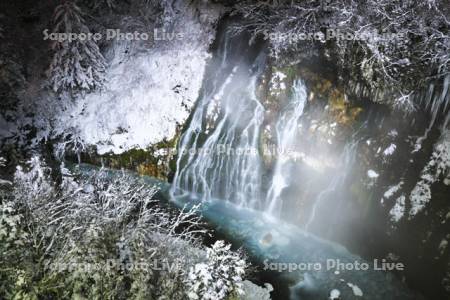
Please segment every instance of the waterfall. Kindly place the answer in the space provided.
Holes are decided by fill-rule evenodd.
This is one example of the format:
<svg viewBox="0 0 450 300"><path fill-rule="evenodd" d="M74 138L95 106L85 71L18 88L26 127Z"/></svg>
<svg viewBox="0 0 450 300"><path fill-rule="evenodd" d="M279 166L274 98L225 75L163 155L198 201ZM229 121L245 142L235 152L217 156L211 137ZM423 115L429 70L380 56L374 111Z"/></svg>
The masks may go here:
<svg viewBox="0 0 450 300"><path fill-rule="evenodd" d="M307 98L306 88L302 81L296 81L293 86L292 98L281 114L276 124L277 152L277 158L270 188L268 189L267 200L268 205L266 211L272 215L279 215L282 207L282 198L281 196L283 189L289 185L289 179L291 175L286 169L286 167L295 152L295 148L298 129L298 122L303 113Z"/></svg>
<svg viewBox="0 0 450 300"><path fill-rule="evenodd" d="M311 226L316 219L317 212L324 203L326 201L332 196L338 202L335 206L334 211L339 212L339 203L342 197L339 197L339 188L345 187L345 183L352 169L355 158L357 151L357 147L359 140L352 140L346 144L341 155L340 154L339 164L336 168L334 173L332 179L329 184L325 189L320 192L314 201L308 220L305 225L305 229L310 232Z"/></svg>
<svg viewBox="0 0 450 300"><path fill-rule="evenodd" d="M431 116L430 122L423 135L417 139L413 153L419 151L422 147L422 143L426 140L436 121L440 114L446 114L443 123L441 132L444 132L446 127L448 123L450 112L446 113L449 102L449 93L450 75L447 75L443 80L443 85L441 90L435 90L435 84L431 83L428 88L428 90L424 97L419 96L424 103L425 109L430 112Z"/></svg>
<svg viewBox="0 0 450 300"><path fill-rule="evenodd" d="M260 131L264 118L264 109L255 94L257 82L265 65L265 53L261 52L246 60L245 52L236 45L243 40L232 40L226 33L223 47L219 52L214 72L216 78L212 80L212 84L205 88L188 127L183 135L179 144L179 153L177 161L177 171L174 178L172 193L176 194L178 190L188 191L200 196L204 199L217 198L233 202L239 205L249 207L257 207L260 202L262 163L259 153L259 143ZM227 48L233 43L233 53Z"/></svg>
<svg viewBox="0 0 450 300"><path fill-rule="evenodd" d="M263 47L248 44L248 39L244 36L234 36L225 30L219 40L218 47L211 61L199 99L178 144L178 153L171 193L175 197L187 193L202 200L219 199L231 202L243 207L261 210L272 216L280 217L287 207L289 202L299 202L296 195L290 192L290 188L299 186L299 182L294 182L299 176L299 167L304 168L302 172L316 176L328 168L330 162L326 156L330 141L323 147L320 143L311 147L310 134L300 128L303 121L305 107L308 101L308 95L305 83L301 80L294 81L288 98L282 102L282 108L274 120L266 117L266 109L258 98L258 86L266 69L266 54ZM315 220L321 205L330 194L342 187L351 169L357 143L353 137L344 150L337 167L335 177L325 184L315 200L307 227L311 225ZM262 126L273 127L276 146L275 161L272 171L265 166L262 154Z"/></svg>

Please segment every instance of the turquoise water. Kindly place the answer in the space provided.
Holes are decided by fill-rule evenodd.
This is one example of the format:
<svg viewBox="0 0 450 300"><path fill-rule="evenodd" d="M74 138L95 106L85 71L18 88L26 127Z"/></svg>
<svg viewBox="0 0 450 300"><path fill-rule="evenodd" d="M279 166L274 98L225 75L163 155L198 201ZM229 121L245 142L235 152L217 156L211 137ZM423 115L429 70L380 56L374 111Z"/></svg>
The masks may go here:
<svg viewBox="0 0 450 300"><path fill-rule="evenodd" d="M170 185L153 178L134 174L138 180L151 185L157 185L160 190L159 197L180 208L200 204L199 212L203 217L217 232L235 245L242 246L251 258L259 263L262 268L278 277L277 281L285 283L281 288L289 289L291 299L330 299L330 295L339 293L341 299L424 299L411 291L391 273L375 269L382 267L382 262L369 262L351 253L341 245L320 239L294 226L255 210L238 207L230 202L217 199L202 200L202 197L177 191L177 197L170 197ZM87 165L80 165L81 174L87 175L97 168ZM113 177L122 171L108 170Z"/></svg>

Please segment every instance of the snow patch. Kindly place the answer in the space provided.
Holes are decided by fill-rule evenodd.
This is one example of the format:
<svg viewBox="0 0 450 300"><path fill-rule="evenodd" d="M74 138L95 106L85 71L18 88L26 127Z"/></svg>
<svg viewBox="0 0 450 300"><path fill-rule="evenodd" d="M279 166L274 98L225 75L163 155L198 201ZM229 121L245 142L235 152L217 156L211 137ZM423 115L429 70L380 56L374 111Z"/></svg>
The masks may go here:
<svg viewBox="0 0 450 300"><path fill-rule="evenodd" d="M431 157L429 161L422 171L421 178L417 183L411 192L410 197L411 205L411 209L409 213L410 218L412 218L424 209L426 205L431 199L431 185L440 180L441 177L447 178L450 173L450 131L445 131L442 136L435 146Z"/></svg>
<svg viewBox="0 0 450 300"><path fill-rule="evenodd" d="M397 137L398 135L398 131L396 129L392 129L388 134L388 136L392 137L393 138Z"/></svg>
<svg viewBox="0 0 450 300"><path fill-rule="evenodd" d="M390 211L389 213L391 217L391 221L393 222L397 222L404 216L405 210L405 201L406 197L403 195L402 194L399 198L398 197L394 206Z"/></svg>
<svg viewBox="0 0 450 300"><path fill-rule="evenodd" d="M445 239L443 239L440 243L438 247L438 249L440 253L440 255L443 255L448 245L448 241Z"/></svg>
<svg viewBox="0 0 450 300"><path fill-rule="evenodd" d="M242 285L242 289L244 294L239 297L240 300L271 300L270 293L274 290L272 285L268 283L264 283L264 288L259 286L248 280L244 280Z"/></svg>
<svg viewBox="0 0 450 300"><path fill-rule="evenodd" d="M1 179L0 180L0 186L12 186L12 182L7 180Z"/></svg>
<svg viewBox="0 0 450 300"><path fill-rule="evenodd" d="M389 146L383 151L383 155L385 156L389 156L393 154L394 153L396 149L396 145L394 144L390 144L390 146Z"/></svg>
<svg viewBox="0 0 450 300"><path fill-rule="evenodd" d="M7 162L7 161L4 157L0 157L0 167L5 167Z"/></svg>
<svg viewBox="0 0 450 300"><path fill-rule="evenodd" d="M109 81L104 91L87 95L84 99L76 103L75 111L80 113L77 117L72 119L71 126L80 129L81 137L87 144L96 145L99 153L113 152L117 154L132 148L144 148L166 138L170 139L175 135L177 124L183 123L188 117L200 89L207 56L205 52L196 50L192 51L185 51L161 53L157 51L135 58L126 63L114 66L109 73ZM176 86L182 91L177 93ZM68 120L64 116L62 120Z"/></svg>
<svg viewBox="0 0 450 300"><path fill-rule="evenodd" d="M347 283L347 284L352 290L354 295L357 296L363 296L363 293L361 289L356 285L351 283Z"/></svg>
<svg viewBox="0 0 450 300"><path fill-rule="evenodd" d="M383 197L387 199L388 199L394 195L402 186L404 183L405 182L401 181L396 185L390 186L388 190L384 193Z"/></svg>
<svg viewBox="0 0 450 300"><path fill-rule="evenodd" d="M333 289L330 293L329 299L331 300L335 300L339 299L340 295L340 291L336 289Z"/></svg>
<svg viewBox="0 0 450 300"><path fill-rule="evenodd" d="M279 71L276 71L273 75L271 80L270 91L272 95L279 95L281 91L286 89L286 86L284 82L283 81L287 76L283 73Z"/></svg>
<svg viewBox="0 0 450 300"><path fill-rule="evenodd" d="M373 170L371 169L367 171L367 176L372 179L378 178L379 176L379 174Z"/></svg>

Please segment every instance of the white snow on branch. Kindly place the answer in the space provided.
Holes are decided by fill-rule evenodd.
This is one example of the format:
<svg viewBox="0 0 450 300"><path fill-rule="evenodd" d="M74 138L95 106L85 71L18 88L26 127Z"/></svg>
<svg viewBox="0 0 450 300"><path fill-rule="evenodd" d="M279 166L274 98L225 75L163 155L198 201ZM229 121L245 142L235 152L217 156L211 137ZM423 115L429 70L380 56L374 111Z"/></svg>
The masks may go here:
<svg viewBox="0 0 450 300"><path fill-rule="evenodd" d="M394 153L396 149L396 145L392 143L393 144L389 144L391 145L389 146L383 151L383 155L385 156L389 156L393 154Z"/></svg>
<svg viewBox="0 0 450 300"><path fill-rule="evenodd" d="M217 17L212 17L209 22L209 30L203 29L198 22L192 20L184 20L190 25L176 28L183 32L186 38L173 45L174 51L162 51L158 49L142 56L136 57L125 63L117 63L109 72L109 81L104 92L89 95L78 104L84 107L83 113L78 107L80 114L75 120L75 127L81 129L81 137L86 143L96 145L99 153L113 152L120 153L131 148L143 148L167 138L171 138L176 134L177 125L182 123L188 118L190 110L196 101L201 86L206 63L209 56L207 52L209 44L212 40L214 32L211 28ZM197 42L191 43L192 37L197 38Z"/></svg>
<svg viewBox="0 0 450 300"><path fill-rule="evenodd" d="M356 285L349 282L349 283L346 284L352 289L354 295L360 297L364 296L363 295L363 293L361 289Z"/></svg>
<svg viewBox="0 0 450 300"><path fill-rule="evenodd" d="M270 84L270 92L272 95L276 95L280 94L281 91L286 89L286 85L284 81L284 80L287 76L283 73L279 71L276 71L273 75Z"/></svg>
<svg viewBox="0 0 450 300"><path fill-rule="evenodd" d="M425 208L426 204L431 200L431 185L441 179L445 180L450 174L450 131L443 132L443 134L439 142L435 146L431 157L428 163L421 172L421 178L413 189L410 195L411 207L409 214L410 218L412 218Z"/></svg>
<svg viewBox="0 0 450 300"><path fill-rule="evenodd" d="M242 282L242 278L245 273L247 265L244 259L237 253L230 251L230 245L226 245L223 241L217 241L211 248L207 248L207 262L197 263L189 272L188 293L188 298L192 300L208 300L225 299L227 295L234 292L238 295L243 295Z"/></svg>
<svg viewBox="0 0 450 300"><path fill-rule="evenodd" d="M61 138L65 141L57 148L59 153L70 147L75 152L83 151L88 146L96 146L99 154L111 152L118 154L133 148L144 149L156 143L174 138L178 125L185 122L199 94L207 61L210 56L208 49L215 36L215 26L221 11L211 6L197 6L185 3L183 7L177 7L177 17L170 25L170 31L179 34L183 38L156 42L153 48L145 49L134 55L125 55L130 45L120 41L114 41L106 56L110 59L106 75L107 79L102 89L80 97L74 101L59 101L62 103L46 103L50 97L45 97L36 111L42 112L45 120L43 126L36 125L43 130L37 134L41 140L49 137ZM51 123L52 131L48 132L48 123Z"/></svg>
<svg viewBox="0 0 450 300"><path fill-rule="evenodd" d="M336 300L340 299L340 291L336 289L333 289L330 293L329 299L332 300Z"/></svg>
<svg viewBox="0 0 450 300"><path fill-rule="evenodd" d="M375 179L379 177L379 174L375 171L371 169L367 171L367 176L372 179Z"/></svg>
<svg viewBox="0 0 450 300"><path fill-rule="evenodd" d="M389 213L391 217L391 221L393 222L397 222L404 216L405 210L405 197L406 196L402 195L398 198L397 199L395 204L392 208Z"/></svg>
<svg viewBox="0 0 450 300"><path fill-rule="evenodd" d="M404 183L405 182L401 181L396 185L390 186L388 190L383 194L384 198L388 199L394 195L402 186Z"/></svg>
<svg viewBox="0 0 450 300"><path fill-rule="evenodd" d="M244 280L242 286L244 294L240 296L239 300L271 300L270 293L274 290L272 285L268 283L264 283L264 288L257 285L248 280Z"/></svg>
<svg viewBox="0 0 450 300"><path fill-rule="evenodd" d="M398 131L395 129L393 129L389 131L388 136L394 138L398 136Z"/></svg>
<svg viewBox="0 0 450 300"><path fill-rule="evenodd" d="M133 59L126 63L114 66L109 73L109 81L104 92L90 94L74 105L73 109L60 119L60 125L65 126L70 119L71 126L80 130L81 137L87 144L96 145L100 154L108 152L120 153L134 147L144 148L151 144L161 141L165 138L171 138L175 135L177 124L184 122L189 114L189 110L195 102L200 88L207 56L205 52L198 50L161 53L157 51ZM73 111L77 113L76 118L69 118Z"/></svg>

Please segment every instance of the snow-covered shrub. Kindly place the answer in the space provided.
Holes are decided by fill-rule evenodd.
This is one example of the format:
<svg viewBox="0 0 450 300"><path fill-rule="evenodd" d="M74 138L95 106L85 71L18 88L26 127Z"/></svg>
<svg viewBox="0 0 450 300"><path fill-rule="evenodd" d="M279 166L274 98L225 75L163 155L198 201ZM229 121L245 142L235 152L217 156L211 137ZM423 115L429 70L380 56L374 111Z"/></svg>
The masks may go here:
<svg viewBox="0 0 450 300"><path fill-rule="evenodd" d="M201 236L205 232L196 214L196 207L179 211L162 206L153 198L157 190L126 174L112 176L108 171L99 171L87 176L73 174L63 166L61 170L63 177L61 185L57 186L51 182L48 169L38 157L33 157L25 167L18 167L15 175L13 191L1 193L0 214L0 249L2 254L0 261L3 267L0 271L1 286L0 298L31 298L48 297L58 299L80 298L95 299L186 299L200 278L193 277L191 271L201 264L211 268L210 286L204 291L198 290L198 299L207 299L211 287L220 298L224 299L239 290L246 263L242 255L232 251L222 241L209 248L201 245Z"/></svg>
<svg viewBox="0 0 450 300"><path fill-rule="evenodd" d="M106 28L116 28L123 32L145 32L152 35L154 28L183 36L172 40L125 41L121 39L102 40L102 49L105 59L101 58L93 41L80 42L74 41L70 43L56 41L53 46L57 48L52 65L51 85L58 90L71 89L72 82L77 91L87 85L91 93L78 93L74 102L70 93L62 93L56 99L51 91L46 91L29 101L25 101L23 116L33 116L20 122L22 125L26 121L36 130L31 132L37 136L33 139L33 145L52 139L59 154L63 154L65 150L75 153L86 151L89 146L96 147L99 154L111 152L118 154L131 149L146 149L160 142L173 139L179 131L179 126L186 121L199 94L207 62L210 57L209 48L215 36L215 28L221 12L216 6L205 2L133 0L129 5L121 1L115 1L118 6L116 15L97 13L95 22L79 13L80 8L71 8L75 13L68 14L69 26L76 32L86 32L90 29L105 35ZM108 67L104 74L106 79L101 88L93 91L89 85L90 80L77 82L78 70L83 77L88 73L84 63L90 66L100 65L97 72L93 69L93 79L104 70L103 66L106 59ZM79 68L74 58L70 53L71 49L78 51L82 60ZM86 3L91 1L78 2L84 11L94 14ZM65 32L67 27L61 21L54 31ZM69 3L64 5L64 12L70 9L73 5Z"/></svg>
<svg viewBox="0 0 450 300"><path fill-rule="evenodd" d="M20 226L21 216L16 213L15 208L9 200L3 190L3 185L0 189L0 263L2 264L2 268L8 267L8 262L12 260L16 261L21 258L17 250L17 248L24 246L24 242L27 238L26 233L21 230ZM12 270L4 269L0 271L0 296L10 298L11 294L8 292L14 289L15 284L14 284L18 274Z"/></svg>
<svg viewBox="0 0 450 300"><path fill-rule="evenodd" d="M53 41L52 46L54 53L52 61L48 70L49 84L54 92L61 92L67 90L74 91L79 90L90 90L102 86L105 78L106 62L93 38L79 39L64 39ZM54 24L53 33L71 33L88 35L90 33L89 29L85 24L82 11L73 1L65 1L56 7L54 15Z"/></svg>
<svg viewBox="0 0 450 300"><path fill-rule="evenodd" d="M245 280L242 285L242 287L244 294L239 297L239 299L244 300L270 300L271 298L270 293L274 290L272 285L268 283L264 283L264 288L257 285L248 280Z"/></svg>
<svg viewBox="0 0 450 300"><path fill-rule="evenodd" d="M174 9L170 3L161 3L167 16L170 10L176 9L177 16L171 23L160 28L182 34L184 38L171 41L159 41L150 49L143 49L139 54L122 57L130 45L119 42L114 42L108 52L112 58L107 74L108 80L102 91L97 91L79 99L74 104L70 104L55 117L55 130L66 135L79 137L85 144L95 145L100 154L111 152L118 154L130 149L139 148L143 149L165 139L169 140L176 136L178 125L186 121L197 98L202 82L206 64L209 57L208 48L214 37L214 26L219 13L207 8L197 11L194 6L184 2L178 2ZM199 12L206 17L199 20ZM132 20L136 22L141 20L137 17Z"/></svg>
<svg viewBox="0 0 450 300"><path fill-rule="evenodd" d="M224 241L218 241L209 249L207 249L207 262L198 263L190 270L188 283L189 289L188 295L190 299L202 299L209 300L224 299L231 293L238 295L243 294L242 285L243 276L247 265L246 261L237 253L230 251L230 245L225 245Z"/></svg>

